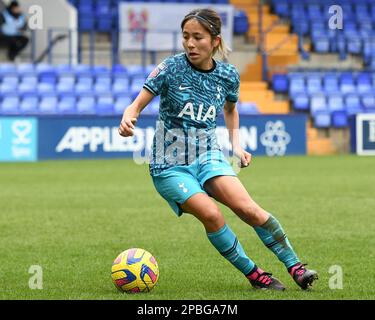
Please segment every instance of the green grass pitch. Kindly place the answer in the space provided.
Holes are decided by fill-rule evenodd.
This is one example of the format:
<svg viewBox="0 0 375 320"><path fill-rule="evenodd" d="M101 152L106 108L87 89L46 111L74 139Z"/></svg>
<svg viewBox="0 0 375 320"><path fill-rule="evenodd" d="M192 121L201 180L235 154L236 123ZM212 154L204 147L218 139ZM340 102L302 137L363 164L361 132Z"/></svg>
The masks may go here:
<svg viewBox="0 0 375 320"><path fill-rule="evenodd" d="M245 277L216 252L207 239L202 225L190 215L177 218L167 204L154 190L146 165L140 166L129 160L51 161L36 163L0 163L0 224L1 246L0 299L221 299L375 299L374 236L375 214L375 161L372 157L334 156L330 157L292 157L278 158L254 157L252 166L240 172L239 177L255 200L280 220L301 260L319 272L319 279L310 292L301 291L294 283L283 266L260 241L253 230L226 208L222 207L227 222L236 233L246 252L257 264L280 279L288 288L283 292L268 292L252 290ZM132 295L118 293L111 281L110 274L112 261L122 251L132 247L139 247L150 251L157 259L160 269L160 277L157 285L151 293ZM43 290L31 290L28 285L31 275L28 271L31 265L40 265L43 269ZM339 265L343 272L343 289L329 288L338 274L329 272L331 266Z"/></svg>

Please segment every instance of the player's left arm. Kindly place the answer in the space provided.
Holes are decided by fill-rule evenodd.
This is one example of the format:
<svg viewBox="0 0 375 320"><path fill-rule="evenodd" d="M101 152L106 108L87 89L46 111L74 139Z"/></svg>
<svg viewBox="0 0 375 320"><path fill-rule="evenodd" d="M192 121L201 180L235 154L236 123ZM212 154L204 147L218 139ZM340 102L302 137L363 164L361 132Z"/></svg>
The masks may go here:
<svg viewBox="0 0 375 320"><path fill-rule="evenodd" d="M229 133L229 138L232 145L232 149L235 156L239 158L241 162L241 167L246 167L250 164L251 160L251 154L243 149L240 144L239 129L239 114L235 103L227 100L224 107L224 117L227 129Z"/></svg>

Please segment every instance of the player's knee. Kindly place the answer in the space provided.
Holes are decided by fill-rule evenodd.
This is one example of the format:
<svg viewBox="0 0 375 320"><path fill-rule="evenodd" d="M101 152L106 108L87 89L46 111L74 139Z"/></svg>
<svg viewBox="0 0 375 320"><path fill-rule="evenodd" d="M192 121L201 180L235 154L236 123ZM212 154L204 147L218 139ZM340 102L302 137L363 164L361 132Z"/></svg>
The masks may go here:
<svg viewBox="0 0 375 320"><path fill-rule="evenodd" d="M203 222L205 226L211 228L209 229L219 230L224 224L224 218L219 208L215 206L206 209L206 211L204 217Z"/></svg>
<svg viewBox="0 0 375 320"><path fill-rule="evenodd" d="M235 210L236 214L243 220L249 224L253 226L257 226L262 225L265 221L266 216L263 209L256 205L251 203L242 203L244 204L238 206Z"/></svg>

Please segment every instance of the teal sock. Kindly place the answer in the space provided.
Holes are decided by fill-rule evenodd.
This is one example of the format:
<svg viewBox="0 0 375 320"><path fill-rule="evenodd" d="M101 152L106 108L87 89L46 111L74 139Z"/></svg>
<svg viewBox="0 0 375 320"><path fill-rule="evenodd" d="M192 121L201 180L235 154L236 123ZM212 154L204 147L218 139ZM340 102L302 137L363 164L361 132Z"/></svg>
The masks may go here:
<svg viewBox="0 0 375 320"><path fill-rule="evenodd" d="M254 227L256 232L262 241L278 258L282 262L283 262L286 268L289 268L299 262L300 262L289 241L281 225L277 219L271 215L270 215L269 219L261 226Z"/></svg>
<svg viewBox="0 0 375 320"><path fill-rule="evenodd" d="M225 224L221 229L216 232L210 233L206 233L210 241L223 257L225 258L233 265L245 275L249 274L255 266L254 262L249 258L246 255L243 249L236 236L229 227Z"/></svg>

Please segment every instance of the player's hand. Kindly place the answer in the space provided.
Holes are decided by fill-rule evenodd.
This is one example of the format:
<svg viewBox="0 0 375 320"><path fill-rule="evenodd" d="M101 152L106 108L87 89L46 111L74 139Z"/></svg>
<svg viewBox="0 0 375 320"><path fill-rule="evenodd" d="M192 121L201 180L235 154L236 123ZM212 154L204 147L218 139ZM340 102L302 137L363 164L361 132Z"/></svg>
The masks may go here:
<svg viewBox="0 0 375 320"><path fill-rule="evenodd" d="M129 137L134 135L134 131L136 122L137 122L137 118L131 118L123 117L118 130L120 135L124 137Z"/></svg>
<svg viewBox="0 0 375 320"><path fill-rule="evenodd" d="M239 148L234 149L234 155L238 157L240 160L239 166L242 168L248 167L250 164L252 159L252 155L248 152L246 151L242 148L238 147Z"/></svg>

